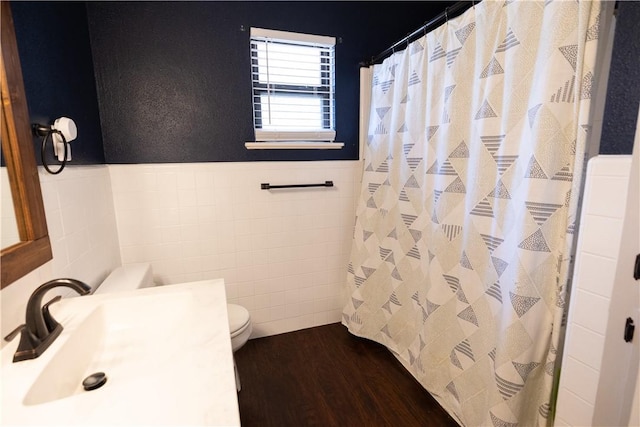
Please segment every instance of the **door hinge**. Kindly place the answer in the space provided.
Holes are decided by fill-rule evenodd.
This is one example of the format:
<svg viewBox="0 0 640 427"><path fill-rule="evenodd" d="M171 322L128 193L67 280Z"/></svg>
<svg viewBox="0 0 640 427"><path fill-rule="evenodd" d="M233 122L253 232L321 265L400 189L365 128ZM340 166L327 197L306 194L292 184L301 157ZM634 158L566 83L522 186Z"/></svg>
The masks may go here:
<svg viewBox="0 0 640 427"><path fill-rule="evenodd" d="M634 267L634 271L633 276L635 280L640 280L640 255L639 253L636 257Z"/></svg>
<svg viewBox="0 0 640 427"><path fill-rule="evenodd" d="M633 338L635 327L632 317L631 319L630 317L626 319L624 334L624 338L625 342L631 342Z"/></svg>

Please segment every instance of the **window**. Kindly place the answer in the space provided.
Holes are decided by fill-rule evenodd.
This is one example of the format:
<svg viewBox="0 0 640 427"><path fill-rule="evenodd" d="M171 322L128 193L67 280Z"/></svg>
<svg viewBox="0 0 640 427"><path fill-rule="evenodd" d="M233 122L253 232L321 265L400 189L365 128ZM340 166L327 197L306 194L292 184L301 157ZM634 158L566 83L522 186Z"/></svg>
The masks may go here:
<svg viewBox="0 0 640 427"><path fill-rule="evenodd" d="M251 54L254 124L256 141L268 142L277 141L308 141L333 142L335 138L335 129L334 125L335 109L334 84L335 78L334 56L335 38L255 28L251 28Z"/></svg>

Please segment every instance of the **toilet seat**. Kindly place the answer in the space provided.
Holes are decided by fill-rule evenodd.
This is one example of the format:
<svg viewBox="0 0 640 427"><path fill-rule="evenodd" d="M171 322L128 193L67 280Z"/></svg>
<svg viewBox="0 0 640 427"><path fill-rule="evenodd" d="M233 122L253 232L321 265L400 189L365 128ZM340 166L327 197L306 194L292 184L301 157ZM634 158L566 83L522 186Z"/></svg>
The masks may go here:
<svg viewBox="0 0 640 427"><path fill-rule="evenodd" d="M250 337L252 332L251 320L249 311L243 306L227 303L227 314L229 326L232 350L234 353L242 347L243 347ZM238 392L242 389L234 355L234 367L236 383L236 388Z"/></svg>
<svg viewBox="0 0 640 427"><path fill-rule="evenodd" d="M239 305L233 304L227 304L229 327L231 337L233 338L243 333L250 325L250 314L248 310L244 307Z"/></svg>

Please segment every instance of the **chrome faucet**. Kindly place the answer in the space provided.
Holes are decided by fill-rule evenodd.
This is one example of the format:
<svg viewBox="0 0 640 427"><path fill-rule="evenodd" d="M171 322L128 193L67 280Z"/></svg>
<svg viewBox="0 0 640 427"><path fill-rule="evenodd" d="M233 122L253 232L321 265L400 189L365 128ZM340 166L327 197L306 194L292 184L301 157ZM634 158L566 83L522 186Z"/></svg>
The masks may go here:
<svg viewBox="0 0 640 427"><path fill-rule="evenodd" d="M42 306L42 301L44 294L51 289L58 287L68 287L76 291L81 295L86 295L90 293L91 287L84 283L75 279L65 278L61 279L57 279L47 282L40 286L33 292L28 301L26 309L26 322L18 327L4 338L9 342L21 331L21 338L17 350L14 355L13 362L31 359L39 357L50 345L61 332L63 328L51 315L49 309L50 305L60 300L61 296L57 296Z"/></svg>

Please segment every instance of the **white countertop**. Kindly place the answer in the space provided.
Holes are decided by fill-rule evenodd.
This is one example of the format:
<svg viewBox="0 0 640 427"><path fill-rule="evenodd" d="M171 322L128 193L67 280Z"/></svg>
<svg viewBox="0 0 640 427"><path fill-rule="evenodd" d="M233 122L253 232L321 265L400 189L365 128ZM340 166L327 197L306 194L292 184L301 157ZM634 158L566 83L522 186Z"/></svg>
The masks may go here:
<svg viewBox="0 0 640 427"><path fill-rule="evenodd" d="M240 422L237 398L224 283L222 279L148 288L132 291L95 295L65 299L51 306L53 317L65 327L61 334L39 358L13 363L12 358L18 344L19 338L2 348L0 371L2 409L0 419L1 425L97 425L101 424L122 425L206 425L239 426ZM109 379L100 389L87 392L81 389L68 396L43 403L34 403L27 398L33 385L44 377L45 369L65 343L87 320L97 307L108 307L109 303L151 318L158 316L160 328L153 328L151 336L141 337L140 341L148 341L152 344L141 344L155 356L136 357L146 352L137 349L137 343L122 346L118 354L109 355L104 371ZM71 367L77 361L70 360Z"/></svg>

